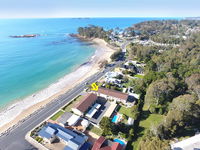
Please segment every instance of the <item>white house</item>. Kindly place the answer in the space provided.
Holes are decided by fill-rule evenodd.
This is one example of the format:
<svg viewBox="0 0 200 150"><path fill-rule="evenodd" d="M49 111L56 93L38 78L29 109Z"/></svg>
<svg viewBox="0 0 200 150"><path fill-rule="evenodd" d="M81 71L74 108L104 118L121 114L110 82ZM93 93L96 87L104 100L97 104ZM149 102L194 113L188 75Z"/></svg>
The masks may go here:
<svg viewBox="0 0 200 150"><path fill-rule="evenodd" d="M171 149L174 150L200 150L200 134L199 134L197 135L196 135L181 141L176 143L171 144Z"/></svg>

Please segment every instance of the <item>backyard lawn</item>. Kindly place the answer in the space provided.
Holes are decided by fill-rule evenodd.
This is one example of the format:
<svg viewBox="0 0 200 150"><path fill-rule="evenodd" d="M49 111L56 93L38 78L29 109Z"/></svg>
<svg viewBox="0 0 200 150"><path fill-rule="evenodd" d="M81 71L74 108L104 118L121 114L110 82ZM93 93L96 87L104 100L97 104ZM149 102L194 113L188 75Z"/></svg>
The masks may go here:
<svg viewBox="0 0 200 150"><path fill-rule="evenodd" d="M157 125L163 120L164 116L159 114L151 114L148 116L149 117L144 120L140 121L140 126L146 129L148 129L153 125Z"/></svg>
<svg viewBox="0 0 200 150"><path fill-rule="evenodd" d="M91 132L95 133L97 135L101 136L102 134L102 130L101 129L96 127L91 124L87 129L88 130Z"/></svg>
<svg viewBox="0 0 200 150"><path fill-rule="evenodd" d="M150 130L150 127L154 125L158 125L164 118L164 115L156 114L150 114L147 110L143 110L142 115L141 122L140 120L139 127L138 136L137 141L135 141L133 142L134 150L137 150L138 149L138 145L140 140L144 134L146 130L147 131L149 128Z"/></svg>
<svg viewBox="0 0 200 150"><path fill-rule="evenodd" d="M141 79L145 76L138 74L137 74L133 77L141 78Z"/></svg>
<svg viewBox="0 0 200 150"><path fill-rule="evenodd" d="M118 112L125 115L129 117L130 117L134 116L132 115L133 113L131 111L131 107L129 108L123 107L125 106L120 106L119 111Z"/></svg>

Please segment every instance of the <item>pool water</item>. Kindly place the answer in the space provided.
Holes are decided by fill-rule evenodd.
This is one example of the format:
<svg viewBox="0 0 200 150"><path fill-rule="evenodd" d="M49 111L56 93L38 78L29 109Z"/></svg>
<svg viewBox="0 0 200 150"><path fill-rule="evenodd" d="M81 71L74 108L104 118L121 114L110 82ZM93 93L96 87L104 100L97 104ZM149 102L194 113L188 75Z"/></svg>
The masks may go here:
<svg viewBox="0 0 200 150"><path fill-rule="evenodd" d="M119 116L115 115L112 120L113 123L116 123L118 120Z"/></svg>
<svg viewBox="0 0 200 150"><path fill-rule="evenodd" d="M125 144L122 140L118 139L114 139L114 142L120 143L123 147Z"/></svg>

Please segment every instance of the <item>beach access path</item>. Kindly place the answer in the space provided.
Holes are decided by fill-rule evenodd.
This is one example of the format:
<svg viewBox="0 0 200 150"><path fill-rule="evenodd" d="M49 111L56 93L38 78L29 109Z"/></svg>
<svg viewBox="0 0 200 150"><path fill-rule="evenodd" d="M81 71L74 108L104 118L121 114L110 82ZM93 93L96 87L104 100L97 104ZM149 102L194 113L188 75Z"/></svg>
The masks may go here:
<svg viewBox="0 0 200 150"><path fill-rule="evenodd" d="M36 150L36 148L35 148L25 140L25 135L36 126L50 116L61 107L71 100L76 96L82 92L86 86L85 82L86 83L90 84L96 81L102 77L105 73L113 69L122 63L121 61L117 62L111 67L106 68L104 71L96 73L82 82L71 90L62 95L41 109L34 113L29 117L19 124L19 125L0 137L0 150Z"/></svg>

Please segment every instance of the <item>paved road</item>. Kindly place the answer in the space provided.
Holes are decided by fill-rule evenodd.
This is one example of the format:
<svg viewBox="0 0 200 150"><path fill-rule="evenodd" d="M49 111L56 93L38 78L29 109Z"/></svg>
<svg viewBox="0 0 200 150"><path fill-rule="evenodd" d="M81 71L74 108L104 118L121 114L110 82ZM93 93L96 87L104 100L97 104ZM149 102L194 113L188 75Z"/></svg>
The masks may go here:
<svg viewBox="0 0 200 150"><path fill-rule="evenodd" d="M27 132L31 130L33 128L40 123L49 116L51 115L62 106L68 102L83 91L86 86L85 83L87 82L90 84L94 82L100 78L107 72L114 68L117 65L121 64L121 62L117 62L115 65L104 70L104 72L101 72L94 75L86 80L82 83L76 86L75 88L68 92L62 95L57 99L42 109L41 109L36 113L33 114L27 119L18 126L12 130L6 135L1 136L0 139L0 150L36 150L36 148L35 148L25 140L25 136Z"/></svg>

